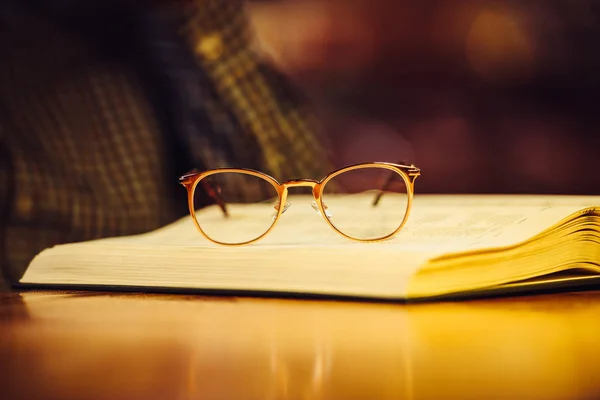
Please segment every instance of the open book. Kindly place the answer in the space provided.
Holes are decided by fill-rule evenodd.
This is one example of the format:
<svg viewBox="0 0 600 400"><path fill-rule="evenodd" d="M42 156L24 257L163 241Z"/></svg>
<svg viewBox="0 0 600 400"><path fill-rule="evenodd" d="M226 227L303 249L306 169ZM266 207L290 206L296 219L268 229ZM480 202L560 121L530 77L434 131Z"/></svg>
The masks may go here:
<svg viewBox="0 0 600 400"><path fill-rule="evenodd" d="M415 195L410 217L404 228L390 240L373 243L354 242L339 235L310 206L311 198L299 195L289 199L293 206L282 217L274 229L260 241L242 247L230 247L213 244L200 235L189 216L155 231L139 235L60 245L44 250L32 260L20 283L26 286L43 287L142 290L204 291L220 293L251 293L277 295L305 295L404 300L518 291L551 286L600 282L600 197L576 196L458 195ZM273 207L269 205L248 205L248 212L257 212L257 207Z"/></svg>

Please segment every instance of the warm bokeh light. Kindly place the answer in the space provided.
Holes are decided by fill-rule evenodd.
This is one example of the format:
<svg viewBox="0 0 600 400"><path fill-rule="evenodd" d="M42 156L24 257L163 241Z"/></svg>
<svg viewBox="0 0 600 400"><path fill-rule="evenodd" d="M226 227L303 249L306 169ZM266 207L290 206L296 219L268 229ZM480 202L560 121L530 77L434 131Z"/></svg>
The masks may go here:
<svg viewBox="0 0 600 400"><path fill-rule="evenodd" d="M527 3L456 0L412 2L401 0L285 0L252 2L250 6L259 40L274 61L306 91L321 115L339 164L377 160L391 161L406 156L427 171L421 182L423 192L599 193L600 176L587 172L600 169L600 160L593 149L600 147L597 95L600 91L595 43L600 36L600 27L587 1Z"/></svg>
<svg viewBox="0 0 600 400"><path fill-rule="evenodd" d="M531 40L517 22L516 17L507 12L484 11L476 17L469 32L466 42L466 50L469 61L474 70L485 80L517 80L524 81L531 77L535 62Z"/></svg>

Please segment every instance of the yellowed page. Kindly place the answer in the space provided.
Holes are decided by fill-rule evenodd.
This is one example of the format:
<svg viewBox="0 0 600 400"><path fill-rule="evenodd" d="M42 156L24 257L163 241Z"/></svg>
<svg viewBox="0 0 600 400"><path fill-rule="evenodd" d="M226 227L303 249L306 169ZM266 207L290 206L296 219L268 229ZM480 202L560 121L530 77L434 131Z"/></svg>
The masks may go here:
<svg viewBox="0 0 600 400"><path fill-rule="evenodd" d="M580 196L508 196L486 195L421 195L415 197L409 218L404 228L393 238L377 245L392 246L399 251L425 252L435 254L515 244L528 239L585 207L600 206L600 197ZM312 196L290 196L288 210L283 214L275 227L265 238L251 245L255 247L269 247L344 246L358 246L356 242L348 240L333 230L319 213L311 207ZM151 233L123 238L113 238L97 241L106 244L128 244L170 246L221 247L208 241L196 230L191 217L185 217L171 225ZM257 211L273 207L267 204L248 205L238 211L235 222L242 232L247 224L252 224ZM347 202L336 201L337 209L331 210L333 214L341 207L351 208L358 197L349 197ZM357 225L374 224L355 211L353 223ZM390 218L401 219L405 210L396 210L399 215L385 214ZM223 219L223 224L233 223ZM212 211L204 210L199 213Z"/></svg>
<svg viewBox="0 0 600 400"><path fill-rule="evenodd" d="M562 221L567 217L583 209L600 205L600 196L570 196L464 195L458 196L424 195L416 197L409 222L394 242L410 248L437 255L445 253L498 247L516 244L525 241Z"/></svg>
<svg viewBox="0 0 600 400"><path fill-rule="evenodd" d="M289 199L291 205L268 236L258 242L243 247L226 247L209 242L196 229L190 216L151 233L136 236L104 239L93 242L59 246L44 252L34 260L21 282L38 282L83 284L87 283L144 286L197 287L220 289L264 290L383 297L402 297L406 295L408 282L430 258L447 253L516 243L527 239L584 207L600 203L600 198L549 197L419 196L415 198L411 215L404 229L392 240L375 243L361 243L349 240L335 232L318 212L311 207L312 198L308 196L294 196ZM247 218L237 213L236 222L243 231L245 222L250 223L257 207L264 209L273 205L255 205L244 208ZM354 210L353 202L338 202L331 213L339 213L342 206ZM354 214L354 224L373 224L358 212Z"/></svg>

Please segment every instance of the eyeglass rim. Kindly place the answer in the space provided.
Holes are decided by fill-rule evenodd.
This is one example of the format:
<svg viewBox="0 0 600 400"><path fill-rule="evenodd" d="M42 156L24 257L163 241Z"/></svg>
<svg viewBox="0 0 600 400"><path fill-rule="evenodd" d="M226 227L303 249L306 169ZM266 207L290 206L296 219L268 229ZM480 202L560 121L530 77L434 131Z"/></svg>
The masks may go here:
<svg viewBox="0 0 600 400"><path fill-rule="evenodd" d="M377 242L384 241L396 235L405 225L408 220L411 211L414 194L414 184L416 179L420 174L420 169L412 165L407 165L384 162L375 162L371 163L356 164L339 169L327 175L320 183L319 192L317 202L318 207L327 224L341 235L349 239L360 242ZM406 208L403 219L395 230L388 234L380 237L366 239L355 237L346 233L335 226L333 222L326 216L325 210L325 206L323 202L323 192L328 182L332 179L344 173L355 170L368 168L381 168L390 170L395 172L403 178L407 192L407 201Z"/></svg>
<svg viewBox="0 0 600 400"><path fill-rule="evenodd" d="M264 172L249 168L218 168L201 171L191 171L179 177L179 182L187 191L189 212L198 231L208 240L219 245L230 246L240 246L259 241L272 231L282 215L284 207L280 206L272 223L265 232L253 239L235 243L222 242L211 237L202 229L197 219L194 204L194 198L196 187L202 179L209 176L222 173L241 173L264 179L274 187L279 197L279 204L286 204L289 186L310 186L318 208L322 216L330 227L343 236L351 240L362 242L375 242L387 240L398 233L404 226L408 220L412 207L415 179L421 175L421 170L413 164L384 162L379 162L366 162L354 164L339 168L329 173L319 180L305 179L298 179L281 182ZM349 235L340 230L327 218L323 201L323 191L326 185L330 180L343 173L362 168L383 168L391 170L399 174L404 180L407 190L407 208L402 222L393 232L380 238L368 239L357 238Z"/></svg>

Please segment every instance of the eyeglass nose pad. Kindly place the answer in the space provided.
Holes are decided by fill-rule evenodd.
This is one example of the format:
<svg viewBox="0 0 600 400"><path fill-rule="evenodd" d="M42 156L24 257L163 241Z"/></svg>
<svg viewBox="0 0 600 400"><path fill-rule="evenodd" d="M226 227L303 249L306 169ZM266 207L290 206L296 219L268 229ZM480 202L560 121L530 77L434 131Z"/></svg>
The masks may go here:
<svg viewBox="0 0 600 400"><path fill-rule="evenodd" d="M326 217L329 219L333 216L332 215L328 210L328 206L324 203L323 204L323 209L324 207ZM320 213L320 211L316 201L313 201L311 205L311 206L316 212Z"/></svg>
<svg viewBox="0 0 600 400"><path fill-rule="evenodd" d="M281 202L277 202L274 206L274 211L272 215L272 219L276 219L279 211L280 203ZM283 208L282 213L283 214L291 205L291 203L287 202L286 203Z"/></svg>

